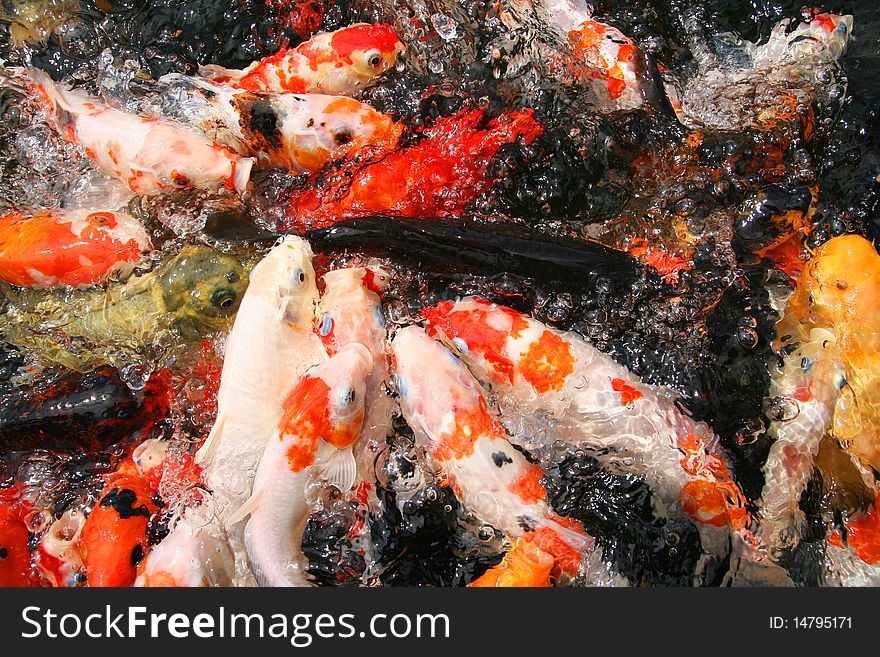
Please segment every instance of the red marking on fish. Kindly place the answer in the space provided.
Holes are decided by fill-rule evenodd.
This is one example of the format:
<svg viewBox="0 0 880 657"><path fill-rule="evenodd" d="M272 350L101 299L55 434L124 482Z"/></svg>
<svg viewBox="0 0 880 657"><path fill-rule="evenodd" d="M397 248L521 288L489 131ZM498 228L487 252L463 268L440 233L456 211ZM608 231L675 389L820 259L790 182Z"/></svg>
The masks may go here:
<svg viewBox="0 0 880 657"><path fill-rule="evenodd" d="M574 370L574 358L571 353L570 347L562 338L546 329L538 339L530 344L528 350L520 354L519 369L524 379L529 382L536 391L542 394L554 390L560 390L569 376Z"/></svg>
<svg viewBox="0 0 880 657"><path fill-rule="evenodd" d="M480 195L492 188L498 182L488 174L488 164L504 144L520 141L526 144L532 143L544 130L529 110L516 111L489 121L484 128L480 127L484 117L482 110L472 110L438 120L434 126L423 133L424 139L413 146L393 152L378 161L365 164L350 163L321 187L312 187L290 197L287 222L283 222L283 228L328 226L342 219L379 214L391 216L416 217L441 217L464 211Z"/></svg>
<svg viewBox="0 0 880 657"><path fill-rule="evenodd" d="M541 479L544 475L543 471L537 464L529 464L523 468L519 476L507 487L510 491L519 497L522 502L529 505L534 504L546 499L546 491L544 487L541 483Z"/></svg>
<svg viewBox="0 0 880 657"><path fill-rule="evenodd" d="M29 575L31 559L28 543L29 537L27 526L17 513L5 506L0 506L0 587L25 587L30 585L30 579Z"/></svg>
<svg viewBox="0 0 880 657"><path fill-rule="evenodd" d="M492 368L497 380L501 381L505 380L513 384L516 365L506 354L506 342L508 337L517 338L528 326L528 322L518 312L499 306L494 310L488 302L480 301L480 305L485 305L486 309L453 311L454 303L442 302L422 312L428 323L427 332L432 336L441 331L450 339L458 338L464 341L468 349L483 356ZM509 331L494 328L488 320L489 314L495 310L506 313L512 320L512 325Z"/></svg>
<svg viewBox="0 0 880 657"><path fill-rule="evenodd" d="M481 394L477 408L454 409L454 426L448 431L440 434L437 439L438 443L433 453L434 457L439 461L467 458L473 454L476 440L483 438L493 439L499 436L503 430L489 413L485 400Z"/></svg>
<svg viewBox="0 0 880 657"><path fill-rule="evenodd" d="M612 389L621 394L621 405L626 406L643 397L643 395L640 391L626 383L623 379L616 378L611 380Z"/></svg>

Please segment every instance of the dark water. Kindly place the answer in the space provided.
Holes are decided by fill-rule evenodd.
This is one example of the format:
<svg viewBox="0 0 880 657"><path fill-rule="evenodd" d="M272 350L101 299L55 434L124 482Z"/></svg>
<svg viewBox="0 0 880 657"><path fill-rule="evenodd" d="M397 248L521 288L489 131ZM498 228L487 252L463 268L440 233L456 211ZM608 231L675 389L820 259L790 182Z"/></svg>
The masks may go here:
<svg viewBox="0 0 880 657"><path fill-rule="evenodd" d="M632 173L632 162L640 155L679 147L685 131L663 103L651 111L609 116L585 110L580 100L551 80L497 76L485 54L498 35L479 21L491 13L489 3L331 2L319 25L327 31L358 21L389 21L408 31L404 10L421 17L440 10L461 19L460 41L445 43L428 27L425 45L411 47L403 65L366 93L367 102L405 122L408 139L421 127L479 101L488 101L490 115L528 105L546 128L532 146L505 145L490 165L501 182L472 205L456 232L471 230L466 247L451 239L449 223L427 227L379 219L309 234L317 251L329 262L342 262L353 252L383 255L400 266L385 299L387 318L400 323L412 320L423 305L473 292L511 305L555 326L575 330L647 381L677 390L687 411L711 424L727 449L735 478L752 503L763 486L761 468L768 451L765 410L776 315L767 290L786 281L770 263L750 256L767 236L759 224L735 231L732 253L708 238L694 256L693 267L672 284L623 253L573 248L627 208L654 206L668 210L688 206L692 225L728 216L760 194L774 194L777 204L797 203L805 184L792 171L802 164L820 190L809 238L811 247L846 231L880 238L877 173L880 169L880 5L873 2L827 2L823 10L855 15L853 37L841 62L848 84L844 101L821 114L816 137L807 144L794 144L781 155L788 174L772 191L735 169L711 190L698 177L649 184ZM169 72L193 73L201 63L238 67L304 39L302 6L253 0L81 1L50 19L45 40L15 45L10 21L0 21L0 56L10 65L28 63L94 92L98 73L112 64L131 72L123 91L136 97L150 95L150 80ZM612 567L636 584L690 585L700 550L699 535L688 521L653 517L650 488L639 478L604 472L588 455L567 456L548 472L547 486L554 508L583 522L599 540ZM384 584L463 585L501 558L497 546L474 543L466 515L448 490L420 493L401 514L391 490L382 489L387 513L370 521ZM595 17L617 26L660 61L687 68L695 22L703 38L730 31L754 42L765 40L781 17L799 17L802 5L795 2L596 2ZM305 184L304 179L273 171L256 177L258 193L246 202L190 196L141 203L159 245L179 245L157 218L164 212L199 213L208 203L219 203L245 232L235 233L220 219L206 226L204 239L237 253L266 247L262 240L277 227L278 203ZM304 545L316 577L323 584L351 584L366 569L355 551L345 548L346 525L356 511L340 507L311 518ZM732 153L742 154L745 170L757 144L773 146L773 139L743 133L711 135L691 153L694 170L718 166ZM94 495L102 468L78 456L40 455L55 481L77 471L80 481L49 488L60 495ZM196 441L204 432L211 404L198 415L178 408L153 434L176 432ZM28 201L22 163L6 157L0 191L4 207ZM798 583L818 583L819 575L804 552L820 549L824 535L819 529L794 558ZM22 480L29 457L18 443L0 468L0 481ZM23 355L9 348L0 362L3 380L22 367ZM5 113L0 143L8 152L19 115ZM808 493L802 504L817 516L822 496ZM504 231L485 227L488 218L507 220ZM443 70L432 70L425 55L433 55ZM25 9L8 2L7 17Z"/></svg>

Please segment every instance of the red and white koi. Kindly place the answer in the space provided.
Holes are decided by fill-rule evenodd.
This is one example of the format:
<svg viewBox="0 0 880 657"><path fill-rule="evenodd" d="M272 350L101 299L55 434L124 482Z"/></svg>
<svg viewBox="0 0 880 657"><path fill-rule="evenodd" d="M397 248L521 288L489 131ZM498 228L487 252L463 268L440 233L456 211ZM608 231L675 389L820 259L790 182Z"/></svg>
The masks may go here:
<svg viewBox="0 0 880 657"><path fill-rule="evenodd" d="M228 69L213 65L200 67L200 74L214 81L250 91L284 93L319 93L335 95L354 96L371 84L392 67L404 46L390 25L358 23L335 31L316 34L309 40L292 49L285 48L241 70Z"/></svg>
<svg viewBox="0 0 880 657"><path fill-rule="evenodd" d="M168 534L150 553L140 565L134 587L227 587L232 585L235 571L235 559L222 524L208 509L206 504L185 509Z"/></svg>
<svg viewBox="0 0 880 657"><path fill-rule="evenodd" d="M110 107L82 92L53 81L48 75L35 69L29 69L28 74L47 103L51 121L61 137L84 148L86 154L104 175L124 181L135 194L147 194L159 190L198 187L213 189L224 187L243 193L249 180L253 159L242 157L233 151L180 124L155 118L145 118Z"/></svg>
<svg viewBox="0 0 880 657"><path fill-rule="evenodd" d="M98 282L127 263L137 263L151 246L149 238L138 220L125 213L101 210L83 210L69 211L59 210L27 215L17 212L12 212L0 217L0 280L16 285L46 287L61 285L86 285Z"/></svg>
<svg viewBox="0 0 880 657"><path fill-rule="evenodd" d="M474 516L507 534L510 538L534 543L537 547L553 556L560 572L570 576L577 574L583 555L595 547L594 540L585 534L580 524L557 515L551 510L541 479L544 473L538 465L531 463L507 441L505 431L490 412L480 385L462 362L418 326L409 326L398 331L391 343L403 416L416 435L417 444L425 448L436 465L441 468L458 498Z"/></svg>
<svg viewBox="0 0 880 657"><path fill-rule="evenodd" d="M306 498L306 487L312 473L318 470L330 484L342 488L355 477L354 462L350 450L359 437L363 421L366 383L373 365L372 357L366 347L352 343L342 348L328 360L307 373L283 401L283 412L275 433L266 446L254 481L253 494L231 520L231 524L249 515L244 535L248 561L257 583L262 586L307 586L306 560L301 550L302 533L311 510Z"/></svg>
<svg viewBox="0 0 880 657"><path fill-rule="evenodd" d="M319 336L331 356L348 344L357 343L367 348L372 356L374 365L366 383L365 415L360 440L356 448L360 479L371 486L375 484L374 464L378 452L385 447L385 439L390 430L394 400L386 393L390 367L386 329L377 288L384 273L378 268L353 267L331 271L322 276L325 287L319 307L317 326Z"/></svg>
<svg viewBox="0 0 880 657"><path fill-rule="evenodd" d="M316 172L329 161L346 157L367 150L371 156L377 156L395 149L402 133L402 125L367 105L349 97L317 94L291 94L257 93L214 84L179 74L169 74L160 79L175 92L194 87L207 92L199 97L187 97L180 103L175 95L170 102L187 108L186 121L193 115L194 122L210 138L244 156L255 156L258 164L283 167L295 172Z"/></svg>
<svg viewBox="0 0 880 657"><path fill-rule="evenodd" d="M746 501L719 454L717 437L706 424L695 421L678 410L672 392L643 384L636 376L575 333L558 331L512 309L471 296L452 303L443 302L423 311L431 333L453 348L479 379L490 384L498 395L503 415L511 419L546 413L553 419L558 440L612 450L623 466L643 476L671 513L684 512L699 525L705 551L714 554L725 552L730 529L744 533L750 522Z"/></svg>

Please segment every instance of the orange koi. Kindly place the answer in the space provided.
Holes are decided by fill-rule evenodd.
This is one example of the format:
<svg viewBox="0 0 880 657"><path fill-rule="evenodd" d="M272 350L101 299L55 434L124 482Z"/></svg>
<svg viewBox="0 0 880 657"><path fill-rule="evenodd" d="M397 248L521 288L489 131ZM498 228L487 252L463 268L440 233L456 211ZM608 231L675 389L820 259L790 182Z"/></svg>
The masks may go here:
<svg viewBox="0 0 880 657"><path fill-rule="evenodd" d="M83 559L88 585L94 587L111 587L130 586L136 579L137 567L147 553L147 528L151 517L158 509L154 496L155 492L141 475L132 459L127 457L115 471L105 477L105 486L82 528L81 540Z"/></svg>
<svg viewBox="0 0 880 657"><path fill-rule="evenodd" d="M44 212L31 216L13 212L0 217L0 279L15 285L47 287L57 285L77 286L96 283L125 263L137 263L145 251L151 248L148 236L138 221L129 215L120 212L83 210Z"/></svg>

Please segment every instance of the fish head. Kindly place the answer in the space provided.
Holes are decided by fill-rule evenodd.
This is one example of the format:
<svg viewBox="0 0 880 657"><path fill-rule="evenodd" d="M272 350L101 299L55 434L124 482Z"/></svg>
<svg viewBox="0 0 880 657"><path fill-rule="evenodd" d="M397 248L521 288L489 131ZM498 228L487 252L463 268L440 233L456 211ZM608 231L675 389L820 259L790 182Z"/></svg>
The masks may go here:
<svg viewBox="0 0 880 657"><path fill-rule="evenodd" d="M398 330L391 344L393 361L395 365L397 387L404 416L419 439L430 445L436 445L445 437L457 432L462 419L480 418L481 422L471 421L473 425L491 425L481 388L462 361L439 342L430 337L421 327L409 326Z"/></svg>
<svg viewBox="0 0 880 657"><path fill-rule="evenodd" d="M833 326L839 336L846 334L858 338L861 347L867 349L869 344L880 342L880 331L873 329L880 321L880 258L872 242L858 235L851 234L835 237L820 247L812 261L808 263L799 283L801 294L808 295L812 312L825 320Z"/></svg>
<svg viewBox="0 0 880 657"><path fill-rule="evenodd" d="M787 53L790 58L796 62L807 64L817 64L830 63L840 58L844 52L852 31L853 19L852 15L842 15L823 13L817 13L810 22L801 24L788 36Z"/></svg>
<svg viewBox="0 0 880 657"><path fill-rule="evenodd" d="M405 47L391 26L386 24L375 24L359 23L333 32L329 45L338 59L351 66L351 71L364 87L395 65L399 54Z"/></svg>
<svg viewBox="0 0 880 657"><path fill-rule="evenodd" d="M298 236L286 235L276 244L251 271L248 295L259 296L269 303L281 313L284 320L298 330L311 330L315 307L318 297L315 272L312 264L313 254L310 244Z"/></svg>
<svg viewBox="0 0 880 657"><path fill-rule="evenodd" d="M373 367L373 359L368 349L361 344L353 343L342 348L332 357L305 374L298 385L288 395L283 404L282 418L279 424L280 435L297 434L314 442L321 439L341 450L353 444L359 436L364 417L366 381ZM296 470L311 464L314 454L297 452L295 459L288 455L292 467Z"/></svg>
<svg viewBox="0 0 880 657"><path fill-rule="evenodd" d="M223 327L227 320L233 317L238 308L248 284L248 273L237 258L204 246L187 246L182 249L178 255L163 268L158 280L167 311L177 313L179 317L193 319L210 326Z"/></svg>
<svg viewBox="0 0 880 657"><path fill-rule="evenodd" d="M309 115L314 118L314 126L306 133L286 135L291 162L295 167L305 171L314 171L320 168L328 161L368 149L373 155L396 149L402 133L402 125L393 121L390 116L377 111L370 106L348 97L315 94L308 97Z"/></svg>

